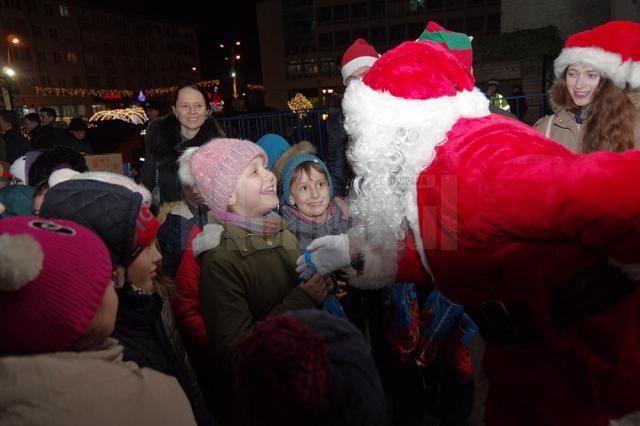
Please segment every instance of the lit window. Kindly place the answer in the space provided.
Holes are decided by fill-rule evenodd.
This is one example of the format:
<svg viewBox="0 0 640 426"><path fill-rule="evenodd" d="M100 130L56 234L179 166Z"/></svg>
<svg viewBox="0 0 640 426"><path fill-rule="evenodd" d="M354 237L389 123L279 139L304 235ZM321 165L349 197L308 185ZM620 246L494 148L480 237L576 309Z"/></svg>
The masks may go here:
<svg viewBox="0 0 640 426"><path fill-rule="evenodd" d="M59 12L60 16L65 17L70 17L69 8L67 5L61 5L63 4L59 5Z"/></svg>

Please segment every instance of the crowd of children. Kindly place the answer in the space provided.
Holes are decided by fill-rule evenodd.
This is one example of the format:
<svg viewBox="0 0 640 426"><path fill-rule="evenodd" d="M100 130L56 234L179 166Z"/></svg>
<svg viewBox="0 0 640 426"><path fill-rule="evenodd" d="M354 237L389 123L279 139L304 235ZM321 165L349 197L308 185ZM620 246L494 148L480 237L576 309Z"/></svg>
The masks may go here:
<svg viewBox="0 0 640 426"><path fill-rule="evenodd" d="M442 425L468 425L474 400L471 341L478 329L461 305L454 304L428 282L385 282L385 289L361 290L348 285L362 278L364 257L353 254L346 235L355 224L349 209L351 182L334 181L330 169L308 141L291 146L279 135L267 134L255 142L221 137L220 129L211 121L199 87L190 85L177 89L174 114L152 128L156 143L147 147L154 158L153 167L145 172L150 189L118 174L88 171L83 156L65 147L28 152L11 163L2 162L0 188L0 424L306 425L422 425L427 411ZM345 86L361 79L380 55L362 39L346 52L342 67ZM324 274L320 251L309 253L321 238L331 236L337 245L330 255L343 254L342 268ZM421 38L452 50L471 44L465 36L431 26ZM331 140L345 139L343 117L337 117L340 132ZM339 161L331 163L347 165L343 140ZM197 114L190 128L188 116L195 107ZM340 169L341 178L352 172Z"/></svg>

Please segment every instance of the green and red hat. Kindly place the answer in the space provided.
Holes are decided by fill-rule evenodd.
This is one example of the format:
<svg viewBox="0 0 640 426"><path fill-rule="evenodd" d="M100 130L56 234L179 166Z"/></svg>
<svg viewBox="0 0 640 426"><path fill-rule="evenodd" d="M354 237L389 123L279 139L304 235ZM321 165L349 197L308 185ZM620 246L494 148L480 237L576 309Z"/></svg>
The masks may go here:
<svg viewBox="0 0 640 426"><path fill-rule="evenodd" d="M473 55L470 37L466 34L449 31L431 20L427 25L425 29L416 41L428 40L446 47L467 69L471 69L473 60Z"/></svg>
<svg viewBox="0 0 640 426"><path fill-rule="evenodd" d="M12 178L12 176L10 172L10 166L11 166L8 162L4 161L0 161L0 166L1 164L0 171L1 171L0 178L0 182L10 182Z"/></svg>

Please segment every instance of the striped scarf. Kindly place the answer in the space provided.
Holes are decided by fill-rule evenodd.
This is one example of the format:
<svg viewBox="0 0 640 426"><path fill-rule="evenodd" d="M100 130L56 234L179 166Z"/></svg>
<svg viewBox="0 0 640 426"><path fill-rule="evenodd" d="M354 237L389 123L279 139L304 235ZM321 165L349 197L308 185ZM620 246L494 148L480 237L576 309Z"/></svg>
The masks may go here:
<svg viewBox="0 0 640 426"><path fill-rule="evenodd" d="M271 212L262 218L249 218L243 217L231 212L216 212L212 214L222 223L229 223L255 234L263 235L263 236L276 234L281 228L281 218L276 212Z"/></svg>

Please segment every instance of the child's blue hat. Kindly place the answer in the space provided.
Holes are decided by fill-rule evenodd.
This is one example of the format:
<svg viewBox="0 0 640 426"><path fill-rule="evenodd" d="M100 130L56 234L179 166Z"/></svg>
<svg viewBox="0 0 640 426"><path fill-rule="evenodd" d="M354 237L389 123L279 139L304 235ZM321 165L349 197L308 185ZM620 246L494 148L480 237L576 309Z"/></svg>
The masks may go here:
<svg viewBox="0 0 640 426"><path fill-rule="evenodd" d="M256 143L266 152L268 159L268 166L269 170L273 170L273 167L278 159L279 159L286 150L290 148L289 143L285 139L280 136L276 134L264 134Z"/></svg>

